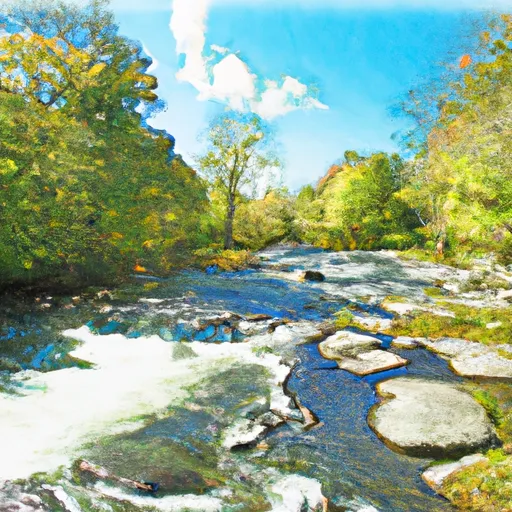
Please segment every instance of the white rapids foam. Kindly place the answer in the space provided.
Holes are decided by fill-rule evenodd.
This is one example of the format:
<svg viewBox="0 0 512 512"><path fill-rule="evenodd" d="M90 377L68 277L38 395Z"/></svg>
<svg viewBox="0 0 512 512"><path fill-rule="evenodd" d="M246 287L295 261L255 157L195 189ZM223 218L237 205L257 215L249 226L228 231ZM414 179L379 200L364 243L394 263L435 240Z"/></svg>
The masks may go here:
<svg viewBox="0 0 512 512"><path fill-rule="evenodd" d="M94 369L86 370L76 368L64 369L47 373L25 372L19 377L23 382L23 396L0 395L0 440L0 481L27 478L37 472L51 472L63 465L68 465L80 454L80 448L85 442L113 433L139 428L141 422L129 419L141 415L165 412L169 406L187 397L186 387L235 364L259 364L269 369L272 375L269 384L280 409L286 409L287 403L281 386L290 369L280 363L280 357L271 354L255 355L253 348L272 341L272 336L256 337L248 343L219 345L196 342L188 344L199 357L174 362L172 355L175 344L166 342L157 336L129 340L121 334L100 336L92 334L86 326L76 330L67 330L63 335L83 342L71 355L94 364Z"/></svg>

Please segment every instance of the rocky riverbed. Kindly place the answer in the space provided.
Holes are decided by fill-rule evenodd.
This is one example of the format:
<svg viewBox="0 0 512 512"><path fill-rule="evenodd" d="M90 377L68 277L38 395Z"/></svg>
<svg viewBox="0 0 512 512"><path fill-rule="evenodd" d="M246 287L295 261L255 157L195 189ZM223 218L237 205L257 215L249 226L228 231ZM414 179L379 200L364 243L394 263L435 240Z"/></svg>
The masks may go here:
<svg viewBox="0 0 512 512"><path fill-rule="evenodd" d="M406 318L413 311L426 311L450 318L450 306L432 298L425 290L437 286L451 300L482 307L508 308L506 286L512 279L504 269L491 270L505 288L464 291L473 274L438 265L400 260L394 253L328 253L309 248L278 248L261 254L261 268L234 273L183 272L166 279L134 277L133 282L117 290L93 290L78 297L36 297L33 302L5 299L0 334L0 510L130 511L134 510L195 511L444 511L452 508L440 493L439 476L420 477L434 459L455 458L500 446L501 441L487 410L465 388L466 379L495 378L508 384L512 346L505 343L493 346L458 339L390 335L394 318ZM469 464L452 465L453 472ZM340 322L346 312L351 321Z"/></svg>

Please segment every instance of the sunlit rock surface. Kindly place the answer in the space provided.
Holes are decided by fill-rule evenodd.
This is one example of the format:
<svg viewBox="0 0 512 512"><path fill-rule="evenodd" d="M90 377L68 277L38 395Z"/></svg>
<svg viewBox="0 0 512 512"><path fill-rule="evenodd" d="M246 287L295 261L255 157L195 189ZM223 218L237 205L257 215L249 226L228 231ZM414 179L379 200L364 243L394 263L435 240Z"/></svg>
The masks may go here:
<svg viewBox="0 0 512 512"><path fill-rule="evenodd" d="M382 343L379 339L372 336L364 335L346 331L339 331L334 335L329 337L323 342L319 344L319 350L322 356L328 359L341 359L345 357L354 357L358 354L364 352L380 347Z"/></svg>
<svg viewBox="0 0 512 512"><path fill-rule="evenodd" d="M492 446L497 440L496 434L484 408L469 395L450 384L410 378L396 378L378 384L378 392L385 400L371 411L369 421L373 430L387 442L390 446L413 456L419 456L441 458L459 456Z"/></svg>

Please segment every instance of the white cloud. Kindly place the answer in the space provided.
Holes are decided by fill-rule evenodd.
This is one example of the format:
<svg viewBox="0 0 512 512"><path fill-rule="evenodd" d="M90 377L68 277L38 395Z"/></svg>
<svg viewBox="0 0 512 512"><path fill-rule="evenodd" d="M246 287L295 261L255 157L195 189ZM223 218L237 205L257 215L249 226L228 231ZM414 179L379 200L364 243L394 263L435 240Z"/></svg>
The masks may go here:
<svg viewBox="0 0 512 512"><path fill-rule="evenodd" d="M241 58L226 48L215 45L210 45L211 54L206 54L206 22L210 0L173 0L173 10L170 27L176 40L176 52L184 57L184 64L176 75L178 80L190 83L198 92L198 100L219 100L238 110L250 110L265 118L270 119L295 110L312 109L328 109L328 107L317 100L306 85L289 76L284 77L280 85L274 81L266 81L263 88L258 87L258 78ZM216 57L223 56L219 62ZM212 61L217 61L214 65Z"/></svg>
<svg viewBox="0 0 512 512"><path fill-rule="evenodd" d="M148 48L143 44L143 50L146 55L152 59L152 63L149 67L146 72L150 74L151 73L152 73L158 68L160 63L159 62L150 52Z"/></svg>
<svg viewBox="0 0 512 512"><path fill-rule="evenodd" d="M225 54L229 52L229 49L218 45L212 44L210 47L212 51L222 54Z"/></svg>

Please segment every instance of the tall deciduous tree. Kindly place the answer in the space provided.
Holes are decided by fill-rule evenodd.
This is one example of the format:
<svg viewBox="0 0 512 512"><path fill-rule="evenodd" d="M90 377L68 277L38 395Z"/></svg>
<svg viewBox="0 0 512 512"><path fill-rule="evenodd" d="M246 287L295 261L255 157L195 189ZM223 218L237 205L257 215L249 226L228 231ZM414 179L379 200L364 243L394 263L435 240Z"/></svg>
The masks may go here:
<svg viewBox="0 0 512 512"><path fill-rule="evenodd" d="M203 173L209 180L213 188L218 189L224 197L226 210L225 217L224 244L225 249L233 249L233 227L235 215L240 195L245 188L254 187L266 172L279 167L280 163L273 151L274 136L271 128L264 123L260 117L254 114L242 114L231 111L218 116L212 121L206 135L208 146L206 153L198 158L198 164Z"/></svg>

